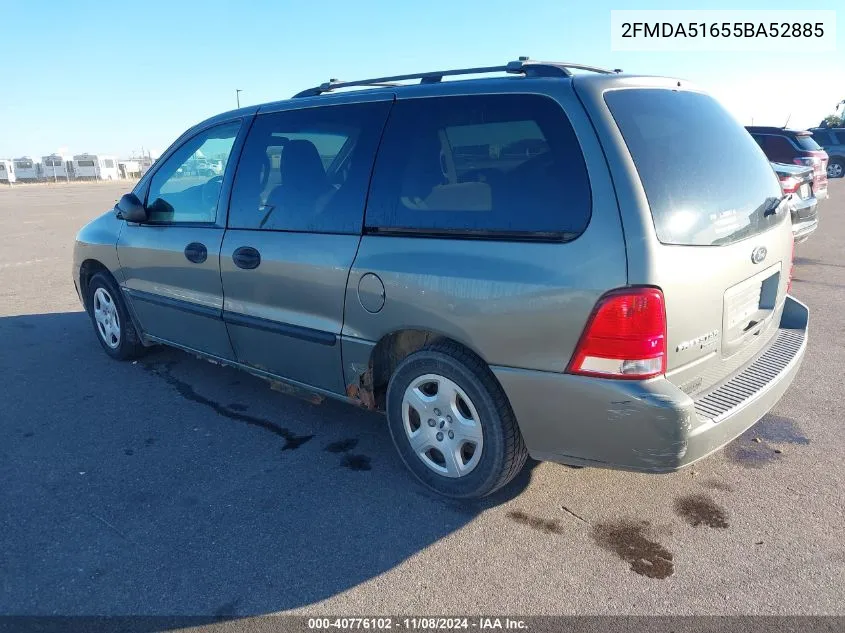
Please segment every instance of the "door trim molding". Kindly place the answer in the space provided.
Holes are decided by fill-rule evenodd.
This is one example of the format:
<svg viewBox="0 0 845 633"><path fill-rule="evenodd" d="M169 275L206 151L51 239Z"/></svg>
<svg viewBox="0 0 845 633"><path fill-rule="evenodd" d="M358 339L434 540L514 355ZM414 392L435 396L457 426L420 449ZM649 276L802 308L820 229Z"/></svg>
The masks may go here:
<svg viewBox="0 0 845 633"><path fill-rule="evenodd" d="M259 317L223 310L222 319L227 324L261 330L307 341L326 346L334 346L337 342L337 334L317 329L275 321Z"/></svg>
<svg viewBox="0 0 845 633"><path fill-rule="evenodd" d="M174 309L196 315L217 319L221 319L221 309L151 293L134 289L124 287L123 291L134 300L142 301L160 306Z"/></svg>
<svg viewBox="0 0 845 633"><path fill-rule="evenodd" d="M233 325L266 331L331 347L337 344L337 334L325 331L243 314L164 296L139 290L122 287L123 292L134 300L142 301L192 314L215 319L221 319L228 325Z"/></svg>

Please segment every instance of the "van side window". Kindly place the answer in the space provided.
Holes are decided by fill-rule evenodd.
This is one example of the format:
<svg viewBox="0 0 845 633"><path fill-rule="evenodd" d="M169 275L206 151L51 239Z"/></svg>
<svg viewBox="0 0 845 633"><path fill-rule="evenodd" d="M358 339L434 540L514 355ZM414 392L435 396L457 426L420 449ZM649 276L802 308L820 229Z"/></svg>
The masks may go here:
<svg viewBox="0 0 845 633"><path fill-rule="evenodd" d="M366 216L366 226L373 230L500 238L541 236L572 239L584 231L591 215L591 192L583 154L570 122L559 105L551 99L540 95L508 94L411 99L394 104L376 164Z"/></svg>
<svg viewBox="0 0 845 633"><path fill-rule="evenodd" d="M378 102L325 106L257 115L246 141L235 177L230 205L228 228L239 229L340 233L361 233L365 199L376 151L390 102Z"/></svg>
<svg viewBox="0 0 845 633"><path fill-rule="evenodd" d="M226 165L242 122L237 121L213 127L204 131L185 142L162 163L152 177L146 205L151 223L163 224L178 223L212 223L216 220L219 196Z"/></svg>

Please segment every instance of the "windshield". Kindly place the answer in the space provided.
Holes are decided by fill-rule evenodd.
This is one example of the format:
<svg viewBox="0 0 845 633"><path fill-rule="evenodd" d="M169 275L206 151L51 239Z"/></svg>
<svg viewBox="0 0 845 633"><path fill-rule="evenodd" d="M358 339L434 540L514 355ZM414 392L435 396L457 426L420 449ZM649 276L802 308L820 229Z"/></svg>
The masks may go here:
<svg viewBox="0 0 845 633"><path fill-rule="evenodd" d="M605 100L617 123L638 171L649 203L658 239L665 244L699 245L718 245L731 243L761 232L780 222L788 214L771 212L771 207L782 197L778 181L768 160L748 132L711 97L700 93L662 89L626 89L606 92Z"/></svg>
<svg viewBox="0 0 845 633"><path fill-rule="evenodd" d="M812 136L808 135L797 135L794 139L796 143L802 150L811 151L817 151L822 149L820 145L814 140Z"/></svg>

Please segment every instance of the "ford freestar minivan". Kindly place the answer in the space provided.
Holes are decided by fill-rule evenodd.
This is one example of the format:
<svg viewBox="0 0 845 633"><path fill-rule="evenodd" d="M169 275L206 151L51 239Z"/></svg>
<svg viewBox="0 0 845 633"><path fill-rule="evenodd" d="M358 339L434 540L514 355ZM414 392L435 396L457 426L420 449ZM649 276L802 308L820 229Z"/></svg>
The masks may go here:
<svg viewBox="0 0 845 633"><path fill-rule="evenodd" d="M789 295L793 244L788 208L773 170L756 142L714 99L684 80L626 75L586 66L521 60L506 65L324 84L287 100L220 114L186 131L117 206L80 230L75 249L73 279L104 351L118 360L136 357L147 345L166 344L272 379L381 411L403 462L422 483L447 496L467 498L489 494L517 475L527 456L569 464L658 472L674 471L715 451L750 427L775 404L795 377L806 346L808 309ZM220 170L195 170L199 161L213 161ZM491 76L442 81L461 74Z"/></svg>

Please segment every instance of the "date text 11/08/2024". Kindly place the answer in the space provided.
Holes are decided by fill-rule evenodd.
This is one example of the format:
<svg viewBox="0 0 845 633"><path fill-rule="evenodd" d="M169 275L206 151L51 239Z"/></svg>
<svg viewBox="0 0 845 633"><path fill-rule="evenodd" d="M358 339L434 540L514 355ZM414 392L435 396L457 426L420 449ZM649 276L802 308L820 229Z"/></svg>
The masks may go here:
<svg viewBox="0 0 845 633"><path fill-rule="evenodd" d="M477 617L473 618L461 617L450 618L446 617L395 618L385 617L369 618L363 617L352 617L348 618L308 618L308 628L315 630L329 630L333 629L348 630L383 630L402 629L422 631L437 630L467 630L471 629L488 630L527 630L527 624L522 620L518 619L491 617Z"/></svg>

